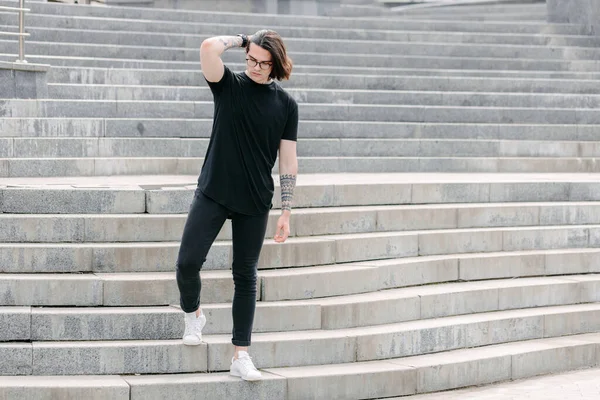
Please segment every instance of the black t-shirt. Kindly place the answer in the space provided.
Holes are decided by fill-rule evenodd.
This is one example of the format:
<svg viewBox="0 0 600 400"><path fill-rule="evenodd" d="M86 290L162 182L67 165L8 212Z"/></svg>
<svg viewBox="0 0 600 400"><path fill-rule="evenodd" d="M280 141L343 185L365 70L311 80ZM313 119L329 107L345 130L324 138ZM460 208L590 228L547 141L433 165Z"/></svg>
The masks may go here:
<svg viewBox="0 0 600 400"><path fill-rule="evenodd" d="M249 215L258 215L271 209L274 188L272 170L276 161L281 139L297 141L298 107L295 100L275 82L268 84L257 84L244 73L234 73L225 65L224 77L218 82L207 82L214 96L214 118L211 137L198 183L199 188L205 195L234 212Z"/></svg>

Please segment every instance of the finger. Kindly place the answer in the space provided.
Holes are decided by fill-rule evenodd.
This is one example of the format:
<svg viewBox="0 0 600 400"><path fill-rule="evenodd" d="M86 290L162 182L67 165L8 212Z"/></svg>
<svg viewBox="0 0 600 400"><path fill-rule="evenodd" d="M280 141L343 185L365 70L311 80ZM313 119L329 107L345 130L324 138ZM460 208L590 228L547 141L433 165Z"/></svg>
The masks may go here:
<svg viewBox="0 0 600 400"><path fill-rule="evenodd" d="M289 236L290 232L289 228L286 227L283 231L283 241L287 240L287 239Z"/></svg>
<svg viewBox="0 0 600 400"><path fill-rule="evenodd" d="M282 237L282 231L281 227L278 226L276 230L275 235L274 237L275 241L280 241Z"/></svg>

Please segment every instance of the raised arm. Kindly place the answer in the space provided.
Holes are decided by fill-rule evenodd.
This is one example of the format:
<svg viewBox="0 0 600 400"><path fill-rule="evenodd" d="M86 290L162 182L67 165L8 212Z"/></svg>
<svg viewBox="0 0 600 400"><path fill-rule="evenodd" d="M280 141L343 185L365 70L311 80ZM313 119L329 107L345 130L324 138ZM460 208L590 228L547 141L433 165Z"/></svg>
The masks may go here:
<svg viewBox="0 0 600 400"><path fill-rule="evenodd" d="M279 151L279 167L281 194L281 207L282 213L278 221L276 234L274 238L276 242L282 243L288 238L290 231L290 219L296 181L298 171L297 150L296 141L288 140L281 140Z"/></svg>
<svg viewBox="0 0 600 400"><path fill-rule="evenodd" d="M212 82L219 82L224 74L224 65L221 56L228 49L235 47L241 47L243 43L243 38L240 36L219 36L206 39L202 43L200 49L201 69L207 81Z"/></svg>

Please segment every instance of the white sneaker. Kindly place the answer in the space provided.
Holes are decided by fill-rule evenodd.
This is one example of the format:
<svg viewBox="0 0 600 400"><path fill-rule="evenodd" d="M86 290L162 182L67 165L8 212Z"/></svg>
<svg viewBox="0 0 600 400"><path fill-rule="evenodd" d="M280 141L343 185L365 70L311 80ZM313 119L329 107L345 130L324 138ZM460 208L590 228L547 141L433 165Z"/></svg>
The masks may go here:
<svg viewBox="0 0 600 400"><path fill-rule="evenodd" d="M199 345L202 341L202 330L206 323L206 318L204 314L202 314L197 318L195 312L191 313L186 313L185 318L185 331L183 337L183 343L186 345Z"/></svg>
<svg viewBox="0 0 600 400"><path fill-rule="evenodd" d="M240 377L244 380L249 381L254 381L262 379L262 374L257 370L253 363L251 358L248 353L244 351L240 351L238 354L238 359L233 358L230 370L230 375Z"/></svg>

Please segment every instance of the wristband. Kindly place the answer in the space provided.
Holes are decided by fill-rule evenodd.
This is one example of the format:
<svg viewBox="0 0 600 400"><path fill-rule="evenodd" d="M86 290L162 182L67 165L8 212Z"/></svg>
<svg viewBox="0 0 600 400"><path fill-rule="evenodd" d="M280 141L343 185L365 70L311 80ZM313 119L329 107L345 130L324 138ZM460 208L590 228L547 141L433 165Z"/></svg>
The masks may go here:
<svg viewBox="0 0 600 400"><path fill-rule="evenodd" d="M248 43L248 39L247 35L243 34L238 34L237 36L241 37L243 41L241 47L245 48L246 47Z"/></svg>

